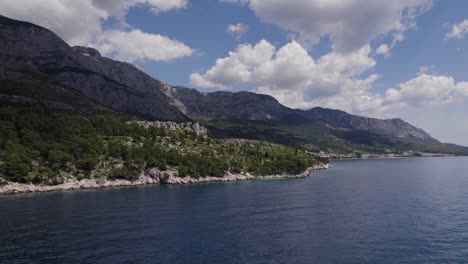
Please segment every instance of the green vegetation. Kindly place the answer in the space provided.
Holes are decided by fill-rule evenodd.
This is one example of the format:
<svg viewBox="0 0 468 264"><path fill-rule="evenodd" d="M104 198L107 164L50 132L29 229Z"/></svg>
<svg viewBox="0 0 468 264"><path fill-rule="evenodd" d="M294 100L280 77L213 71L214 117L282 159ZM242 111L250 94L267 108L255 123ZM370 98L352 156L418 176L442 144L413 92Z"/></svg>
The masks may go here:
<svg viewBox="0 0 468 264"><path fill-rule="evenodd" d="M131 122L128 116L112 114L97 114L85 115L74 112L55 111L38 107L0 106L0 177L12 182L58 184L71 177L76 179L106 177L112 179L135 179L144 169L157 167L162 170L178 169L180 176L202 177L207 176L221 177L227 172L235 173L246 172L258 175L285 173L295 174L326 160L309 155L302 150L281 145L266 143L227 144L220 140L197 135L193 132L180 129L167 129L154 127L146 128Z"/></svg>

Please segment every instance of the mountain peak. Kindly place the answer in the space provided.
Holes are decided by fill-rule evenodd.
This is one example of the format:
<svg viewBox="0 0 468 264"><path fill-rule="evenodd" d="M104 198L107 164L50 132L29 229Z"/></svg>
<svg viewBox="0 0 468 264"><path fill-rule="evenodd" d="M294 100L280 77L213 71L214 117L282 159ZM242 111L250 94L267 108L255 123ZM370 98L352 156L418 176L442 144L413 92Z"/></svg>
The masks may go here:
<svg viewBox="0 0 468 264"><path fill-rule="evenodd" d="M82 55L95 58L100 58L102 57L99 51L95 49L90 47L79 46L75 46L71 48L73 49L72 50Z"/></svg>

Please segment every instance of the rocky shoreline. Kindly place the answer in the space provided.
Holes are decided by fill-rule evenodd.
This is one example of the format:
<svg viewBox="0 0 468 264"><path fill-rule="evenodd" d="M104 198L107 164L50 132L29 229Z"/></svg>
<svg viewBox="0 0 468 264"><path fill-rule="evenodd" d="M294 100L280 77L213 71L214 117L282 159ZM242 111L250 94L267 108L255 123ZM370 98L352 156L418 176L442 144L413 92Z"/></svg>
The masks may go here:
<svg viewBox="0 0 468 264"><path fill-rule="evenodd" d="M155 184L191 184L216 182L240 181L261 179L302 178L309 176L313 170L321 170L331 168L331 165L327 164L321 164L307 169L302 173L294 175L286 174L258 176L249 174L228 174L223 177L204 177L200 178L184 177L179 177L177 171L162 171L155 169L151 169L144 172L135 181L123 180L91 179L73 180L57 185L43 185L25 184L9 182L6 185L0 186L0 195L5 194L27 193L36 192L48 192L62 190L96 189L112 187L118 187L135 186Z"/></svg>

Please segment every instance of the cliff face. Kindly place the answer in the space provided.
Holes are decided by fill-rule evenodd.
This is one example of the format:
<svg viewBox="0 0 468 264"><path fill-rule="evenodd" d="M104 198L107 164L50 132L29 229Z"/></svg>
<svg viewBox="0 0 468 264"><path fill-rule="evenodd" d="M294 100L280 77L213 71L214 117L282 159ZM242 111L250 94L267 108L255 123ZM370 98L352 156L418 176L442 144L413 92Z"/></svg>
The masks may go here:
<svg viewBox="0 0 468 264"><path fill-rule="evenodd" d="M165 84L152 78L132 65L127 63L115 61L101 56L98 51L90 48L80 47L71 48L62 40L51 31L33 24L9 19L0 15L0 61L6 61L33 65L39 72L47 74L62 83L79 91L86 96L106 106L115 110L142 116L151 119L179 121L185 121L189 119L176 108L170 104L171 100L159 89Z"/></svg>

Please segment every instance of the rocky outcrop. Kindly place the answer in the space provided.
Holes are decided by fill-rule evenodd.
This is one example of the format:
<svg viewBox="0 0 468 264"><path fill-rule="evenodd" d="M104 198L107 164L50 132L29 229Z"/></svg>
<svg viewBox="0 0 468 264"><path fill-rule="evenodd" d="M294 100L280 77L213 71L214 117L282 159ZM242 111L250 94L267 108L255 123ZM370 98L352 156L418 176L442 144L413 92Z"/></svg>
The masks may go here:
<svg viewBox="0 0 468 264"><path fill-rule="evenodd" d="M303 178L309 176L313 170L321 170L330 168L332 167L328 164L314 166L307 169L302 173L294 175L288 174L265 175L263 176L247 174L227 174L223 177L203 177L199 178L185 177L179 177L175 174L166 174L160 179L161 183L170 184L192 184L197 183L218 182L241 181L247 180L264 179L290 178Z"/></svg>
<svg viewBox="0 0 468 264"><path fill-rule="evenodd" d="M214 182L242 181L246 180L263 179L288 178L303 178L309 176L313 170L318 170L327 169L331 167L329 164L322 164L309 168L302 173L296 175L284 174L260 176L248 174L227 174L223 177L206 177L194 178L189 176L187 177L179 177L177 170L162 171L154 168L146 170L140 174L138 178L134 181L124 180L92 179L70 180L62 184L54 185L41 185L14 183L9 182L4 185L0 185L0 194L28 193L31 192L46 192L62 190L94 189L112 187L117 187L134 186L156 184L190 184Z"/></svg>
<svg viewBox="0 0 468 264"><path fill-rule="evenodd" d="M227 139L222 139L223 144L230 145L255 145L262 144L262 145L269 144L273 144L265 141L264 141L248 139L236 138L229 138Z"/></svg>
<svg viewBox="0 0 468 264"><path fill-rule="evenodd" d="M158 128L163 128L171 130L179 130L177 129L184 130L190 132L192 132L199 136L207 137L208 135L208 129L202 126L198 123L194 123L190 122L178 123L169 121L163 122L165 121L153 121L155 122L147 121L130 121L127 123L132 124L137 124L145 128L155 127Z"/></svg>

